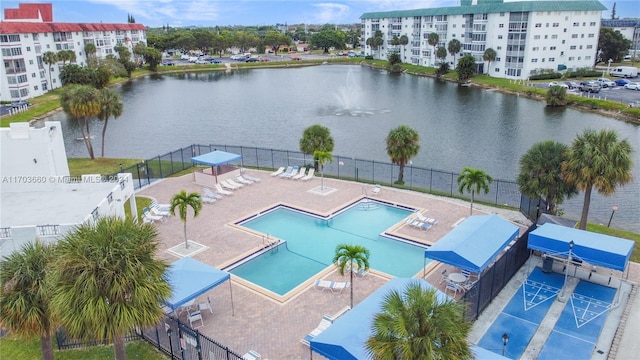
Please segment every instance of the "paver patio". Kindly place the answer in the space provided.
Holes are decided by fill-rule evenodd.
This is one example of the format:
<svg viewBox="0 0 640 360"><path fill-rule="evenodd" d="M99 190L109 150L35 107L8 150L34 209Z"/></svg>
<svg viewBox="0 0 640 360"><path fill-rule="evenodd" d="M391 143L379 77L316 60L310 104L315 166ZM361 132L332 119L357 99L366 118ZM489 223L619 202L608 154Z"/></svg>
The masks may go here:
<svg viewBox="0 0 640 360"><path fill-rule="evenodd" d="M197 328L200 332L242 354L250 350L256 350L266 359L294 359L309 358L309 347L299 341L316 327L324 314L334 314L349 303L349 288L339 294L317 291L311 285L314 280L309 280L305 289L285 302L281 303L232 281L232 289L236 316L232 316L229 286L224 284L208 292L198 300L203 302L208 294L213 304L213 313L203 312L204 326ZM231 195L210 205L204 205L199 216L195 219L189 214L187 221L188 239L208 247L191 257L217 268L221 268L263 247L264 241L262 237L228 225L278 204L286 204L324 214L328 214L362 197L365 191L374 188L370 185L324 178L324 186L337 189L326 196L309 191L321 185L319 176L307 182L270 177L268 172L248 170L250 176L259 177L263 181L238 189ZM393 227L394 232L415 241L432 244L451 230L454 225L469 215L469 203L409 191L383 187L381 193L371 198L424 210L425 215L439 220L438 224L425 232L400 223ZM202 193L203 186L195 184L191 175L165 179L138 192L137 196L150 197L167 204L171 197L182 189ZM184 243L183 226L179 218L173 215L165 223L156 223L161 243L161 257L172 263L179 258L166 250ZM365 277L354 280L354 304L358 303L386 282L387 278L372 273ZM494 209L502 216L520 225L522 234L529 221L517 212ZM427 265L427 280L444 291L444 284L438 284L441 266ZM336 281L348 281L348 275L340 276L336 270L331 269L323 278ZM474 207L474 214L487 214L482 211ZM186 314L181 314L181 319L186 322ZM322 358L315 353L313 358ZM415 275L422 276L422 271ZM478 206L486 211L486 207Z"/></svg>

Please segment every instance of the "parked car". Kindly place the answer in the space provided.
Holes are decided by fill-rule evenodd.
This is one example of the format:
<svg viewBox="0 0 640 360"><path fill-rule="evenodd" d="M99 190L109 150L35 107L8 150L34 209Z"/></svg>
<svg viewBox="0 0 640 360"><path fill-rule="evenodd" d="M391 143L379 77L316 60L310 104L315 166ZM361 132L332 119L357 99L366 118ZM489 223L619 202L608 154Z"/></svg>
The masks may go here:
<svg viewBox="0 0 640 360"><path fill-rule="evenodd" d="M603 88L609 88L614 87L617 85L612 80L605 78L599 78L595 80L600 84L600 86Z"/></svg>
<svg viewBox="0 0 640 360"><path fill-rule="evenodd" d="M195 61L195 64L207 64L210 62L208 61L203 59L199 59Z"/></svg>
<svg viewBox="0 0 640 360"><path fill-rule="evenodd" d="M549 89L550 88L554 86L558 86L563 87L568 89L569 87L569 86L563 83L557 82L558 81L553 81L548 84Z"/></svg>
<svg viewBox="0 0 640 360"><path fill-rule="evenodd" d="M248 58L244 61L248 63L251 62L256 62L260 61L256 58Z"/></svg>
<svg viewBox="0 0 640 360"><path fill-rule="evenodd" d="M594 81L588 81L584 82L581 82L579 88L580 91L585 92L597 93L601 90L601 86L598 82Z"/></svg>
<svg viewBox="0 0 640 360"><path fill-rule="evenodd" d="M260 58L260 61L263 62L268 62L271 60L268 58Z"/></svg>
<svg viewBox="0 0 640 360"><path fill-rule="evenodd" d="M210 58L209 63L214 64L218 64L222 62L218 59L211 59Z"/></svg>
<svg viewBox="0 0 640 360"><path fill-rule="evenodd" d="M569 89L573 89L578 88L579 84L576 82L570 81L566 81L563 83L567 85Z"/></svg>
<svg viewBox="0 0 640 360"><path fill-rule="evenodd" d="M164 66L174 66L175 64L174 62L170 61L165 61L161 64Z"/></svg>
<svg viewBox="0 0 640 360"><path fill-rule="evenodd" d="M187 54L182 54L181 56L181 60L189 60L190 58L191 57Z"/></svg>
<svg viewBox="0 0 640 360"><path fill-rule="evenodd" d="M299 57L292 57L291 59L295 61L299 61L302 59Z"/></svg>
<svg viewBox="0 0 640 360"><path fill-rule="evenodd" d="M30 106L31 104L26 100L16 100L18 101L14 101L11 105L12 108L19 108L25 106Z"/></svg>
<svg viewBox="0 0 640 360"><path fill-rule="evenodd" d="M617 86L623 86L629 83L630 81L623 79L618 79L613 82L615 82Z"/></svg>
<svg viewBox="0 0 640 360"><path fill-rule="evenodd" d="M624 85L624 88L627 89L640 91L640 83L630 82L628 84Z"/></svg>

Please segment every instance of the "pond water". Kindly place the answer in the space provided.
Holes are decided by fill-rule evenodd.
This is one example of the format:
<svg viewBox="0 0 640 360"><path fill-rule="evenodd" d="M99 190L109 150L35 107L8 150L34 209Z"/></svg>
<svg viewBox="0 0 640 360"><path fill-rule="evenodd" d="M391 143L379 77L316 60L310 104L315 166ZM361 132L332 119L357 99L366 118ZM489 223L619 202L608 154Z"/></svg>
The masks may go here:
<svg viewBox="0 0 640 360"><path fill-rule="evenodd" d="M109 120L106 157L150 158L190 144L220 144L250 146L298 151L300 138L305 128L314 124L328 126L335 141L334 155L389 162L385 149L385 138L390 129L404 124L416 129L421 137L421 151L412 161L415 166L458 172L466 165L482 169L497 179L514 180L519 170L519 159L534 143L550 139L568 144L586 128L616 130L621 138L627 138L634 148L634 183L620 188L612 198L593 194L589 220L607 224L613 203L620 205L611 225L640 232L640 166L638 162L640 147L640 127L601 115L569 109L547 108L544 103L511 95L469 87L462 87L434 79L403 74L399 75L355 65L321 65L298 68L240 70L149 76L131 81L115 88L123 94L124 110L121 118ZM47 119L62 121L68 157L87 157L83 142L75 140L81 136L79 128L62 113L57 113ZM583 199L581 194L562 205L567 216L578 219ZM101 123L93 120L94 148L99 149Z"/></svg>

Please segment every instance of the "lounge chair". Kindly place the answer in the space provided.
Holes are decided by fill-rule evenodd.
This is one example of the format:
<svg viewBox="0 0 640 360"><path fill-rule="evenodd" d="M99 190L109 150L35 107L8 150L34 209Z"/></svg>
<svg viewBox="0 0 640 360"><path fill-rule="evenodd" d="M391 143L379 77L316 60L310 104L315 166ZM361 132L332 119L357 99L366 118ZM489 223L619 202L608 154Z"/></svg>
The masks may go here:
<svg viewBox="0 0 640 360"><path fill-rule="evenodd" d="M222 180L218 183L224 188L230 190L236 190L240 188L231 184L227 181L226 180Z"/></svg>
<svg viewBox="0 0 640 360"><path fill-rule="evenodd" d="M231 179L226 179L226 182L232 185L232 186L236 186L237 188L241 188L245 185L236 182Z"/></svg>
<svg viewBox="0 0 640 360"><path fill-rule="evenodd" d="M462 292L463 290L459 285L451 281L448 281L445 290L445 295L449 289L450 290L455 294L453 294L454 296L458 294L457 293L458 291Z"/></svg>
<svg viewBox="0 0 640 360"><path fill-rule="evenodd" d="M242 357L243 360L257 360L261 358L261 355L255 351L253 350L248 351L250 352L245 353Z"/></svg>
<svg viewBox="0 0 640 360"><path fill-rule="evenodd" d="M425 223L422 222L413 218L410 218L406 220L406 224L412 227L419 229L421 229L421 228Z"/></svg>
<svg viewBox="0 0 640 360"><path fill-rule="evenodd" d="M211 197L205 196L200 196L200 200L205 204L212 204L216 202L216 199Z"/></svg>
<svg viewBox="0 0 640 360"><path fill-rule="evenodd" d="M247 185L253 184L253 181L248 180L243 177L242 175L238 175L236 178L238 182L242 184Z"/></svg>
<svg viewBox="0 0 640 360"><path fill-rule="evenodd" d="M302 339L301 340L302 344L310 345L310 341L312 340L330 326L332 325L332 321L325 315L322 319L318 326L311 332Z"/></svg>
<svg viewBox="0 0 640 360"><path fill-rule="evenodd" d="M159 204L156 200L152 200L150 206L150 207L155 208L160 211L169 211L171 206L170 204Z"/></svg>
<svg viewBox="0 0 640 360"><path fill-rule="evenodd" d="M377 183L371 191L371 195L378 195L380 193L381 189L381 185L378 184Z"/></svg>
<svg viewBox="0 0 640 360"><path fill-rule="evenodd" d="M305 175L306 168L301 168L301 169L297 175L290 177L291 179L296 180L303 178L303 177L307 175Z"/></svg>
<svg viewBox="0 0 640 360"><path fill-rule="evenodd" d="M422 223L419 227L419 229L425 231L429 230L432 226L431 224L426 223Z"/></svg>
<svg viewBox="0 0 640 360"><path fill-rule="evenodd" d="M275 176L279 176L281 174L285 171L285 167L281 167L276 170L276 171L271 173L270 176L275 177Z"/></svg>
<svg viewBox="0 0 640 360"><path fill-rule="evenodd" d="M333 286L334 282L330 281L322 280L316 280L316 282L314 284L315 289L322 291L327 290L331 290Z"/></svg>
<svg viewBox="0 0 640 360"><path fill-rule="evenodd" d="M143 207L143 216L153 221L153 222L158 221L166 222L166 218L163 216L155 215L151 213L149 209L145 207L144 209Z"/></svg>
<svg viewBox="0 0 640 360"><path fill-rule="evenodd" d="M310 168L306 176L302 177L300 180L304 181L308 181L312 179L314 177L315 169L316 168Z"/></svg>
<svg viewBox="0 0 640 360"><path fill-rule="evenodd" d="M223 189L221 185L219 184L215 184L215 185L217 192L223 195L232 195L233 193L233 192Z"/></svg>
<svg viewBox="0 0 640 360"><path fill-rule="evenodd" d="M357 277L355 278L364 278L369 272L369 270L367 268L366 270L363 268L359 268L356 270L357 269L352 269L353 274Z"/></svg>
<svg viewBox="0 0 640 360"><path fill-rule="evenodd" d="M288 166L284 171L277 175L279 177L285 177L293 170L293 166Z"/></svg>
<svg viewBox="0 0 640 360"><path fill-rule="evenodd" d="M351 282L334 282L332 286L331 287L331 291L336 294L341 294L344 289L349 287L350 283Z"/></svg>
<svg viewBox="0 0 640 360"><path fill-rule="evenodd" d="M249 175L245 174L243 174L242 177L247 180L254 182L259 182L262 180L259 178L253 177Z"/></svg>
<svg viewBox="0 0 640 360"><path fill-rule="evenodd" d="M214 192L208 188L203 188L203 192L205 196L210 197L208 198L220 199L224 198L224 195L217 193Z"/></svg>
<svg viewBox="0 0 640 360"><path fill-rule="evenodd" d="M159 209L154 207L150 207L150 212L154 215L166 217L166 216L170 216L172 214L168 211L160 210Z"/></svg>
<svg viewBox="0 0 640 360"><path fill-rule="evenodd" d="M441 273L441 278L440 276L439 284L440 284L448 280L447 269L444 269Z"/></svg>
<svg viewBox="0 0 640 360"><path fill-rule="evenodd" d="M211 314L213 314L211 301L209 296L207 296L207 301L198 304L198 311L200 311L208 309Z"/></svg>
<svg viewBox="0 0 640 360"><path fill-rule="evenodd" d="M199 327L204 325L202 315L200 311L195 311L197 312L190 313L188 317L188 320L190 323L191 328L198 328L193 326L194 322L200 321L201 323L201 325L197 327Z"/></svg>
<svg viewBox="0 0 640 360"><path fill-rule="evenodd" d="M298 166L294 166L292 170L288 173L281 177L283 177L289 179L290 179L297 175L299 170L299 168Z"/></svg>

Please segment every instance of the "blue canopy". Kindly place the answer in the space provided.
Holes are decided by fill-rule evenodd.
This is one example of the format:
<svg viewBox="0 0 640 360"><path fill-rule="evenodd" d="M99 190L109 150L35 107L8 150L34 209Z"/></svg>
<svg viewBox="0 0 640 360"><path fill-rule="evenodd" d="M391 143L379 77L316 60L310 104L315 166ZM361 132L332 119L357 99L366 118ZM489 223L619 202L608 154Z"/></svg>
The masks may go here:
<svg viewBox="0 0 640 360"><path fill-rule="evenodd" d="M191 161L198 164L202 164L212 166L216 166L226 164L240 159L243 157L240 155L226 152L217 150L212 152L195 157L191 157Z"/></svg>
<svg viewBox="0 0 640 360"><path fill-rule="evenodd" d="M371 327L375 315L380 312L382 303L386 295L392 290L402 293L409 284L417 283L426 290L434 287L422 279L394 278L381 287L337 320L325 330L310 341L311 350L331 360L361 360L370 358L365 348L365 342L372 336ZM484 360L489 359L501 359L503 358L476 346L471 347L476 359ZM450 298L440 291L436 289L437 298L441 301L445 301Z"/></svg>
<svg viewBox="0 0 640 360"><path fill-rule="evenodd" d="M546 223L530 233L528 240L528 248L534 250L540 251L551 254L564 254L568 255L569 243L573 240L572 256L591 264L621 271L625 271L626 265L630 258L634 245L633 241L577 229L557 225L549 223Z"/></svg>
<svg viewBox="0 0 640 360"><path fill-rule="evenodd" d="M172 289L172 297L165 302L168 307L174 310L222 283L230 279L230 274L188 257L185 257L171 264L166 273L169 283Z"/></svg>
<svg viewBox="0 0 640 360"><path fill-rule="evenodd" d="M466 219L425 251L425 258L437 260L471 272L479 273L483 271L511 241L519 235L519 227L503 219L497 215L475 215Z"/></svg>

